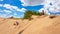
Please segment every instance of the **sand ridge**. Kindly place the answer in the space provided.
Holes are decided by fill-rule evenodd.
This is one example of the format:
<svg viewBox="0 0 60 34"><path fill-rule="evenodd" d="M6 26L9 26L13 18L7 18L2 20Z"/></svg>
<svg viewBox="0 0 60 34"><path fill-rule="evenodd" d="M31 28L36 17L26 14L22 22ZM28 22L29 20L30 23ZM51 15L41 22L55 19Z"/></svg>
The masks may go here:
<svg viewBox="0 0 60 34"><path fill-rule="evenodd" d="M33 18L31 21L24 19L26 20L16 19L18 20L14 19L6 19L0 18L0 34L60 34L60 23L59 19L60 21L60 16L58 16L52 19L48 17L50 16L38 16L40 17L36 16L33 16L34 20Z"/></svg>

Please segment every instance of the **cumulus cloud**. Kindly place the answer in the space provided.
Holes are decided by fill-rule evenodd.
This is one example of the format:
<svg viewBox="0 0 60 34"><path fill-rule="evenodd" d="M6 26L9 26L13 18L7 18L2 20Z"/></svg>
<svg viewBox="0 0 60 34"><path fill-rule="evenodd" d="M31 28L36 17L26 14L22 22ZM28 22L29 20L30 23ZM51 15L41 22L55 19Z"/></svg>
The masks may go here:
<svg viewBox="0 0 60 34"><path fill-rule="evenodd" d="M19 11L25 12L27 10L24 8L20 9L16 9Z"/></svg>
<svg viewBox="0 0 60 34"><path fill-rule="evenodd" d="M59 11L60 13L60 0L45 0L43 4L44 6L43 10L45 10L49 15L49 13L54 14L52 13L58 14ZM38 10L41 11L43 9Z"/></svg>
<svg viewBox="0 0 60 34"><path fill-rule="evenodd" d="M39 5L45 1L46 0L20 0L23 4L21 5L26 6L34 6Z"/></svg>
<svg viewBox="0 0 60 34"><path fill-rule="evenodd" d="M6 16L7 15L4 14L0 15L0 17L1 17L5 18Z"/></svg>
<svg viewBox="0 0 60 34"><path fill-rule="evenodd" d="M17 6L13 6L9 4L0 4L0 7L2 7L2 8L6 8L6 9L3 9L4 10L0 9L0 11L1 13L5 13L0 15L1 18L2 16L4 17L7 18L7 17L11 17L11 13L13 13L13 16L18 14L16 12L25 12L26 10L25 8L22 8L20 9L20 8L18 8ZM14 12L14 13L13 12Z"/></svg>
<svg viewBox="0 0 60 34"><path fill-rule="evenodd" d="M44 7L45 9L51 12L56 12L54 13L60 12L60 0L45 0Z"/></svg>
<svg viewBox="0 0 60 34"><path fill-rule="evenodd" d="M52 10L50 11L55 11L56 8L59 12L60 10L59 11L60 8L60 0L45 0L44 4L44 8L47 9Z"/></svg>
<svg viewBox="0 0 60 34"><path fill-rule="evenodd" d="M8 14L12 13L12 11L8 10L4 10L2 11Z"/></svg>
<svg viewBox="0 0 60 34"><path fill-rule="evenodd" d="M25 12L27 10L25 8L21 8L21 9L16 6L12 6L9 4L4 4L3 7L7 8L5 9L13 10L21 12Z"/></svg>
<svg viewBox="0 0 60 34"><path fill-rule="evenodd" d="M37 11L42 12L43 9L46 14L51 14L47 12L49 11L44 8L42 8Z"/></svg>
<svg viewBox="0 0 60 34"><path fill-rule="evenodd" d="M60 12L60 0L19 0L21 1L23 6L37 6L42 4L43 6L44 4L44 8L43 8L48 14L50 10L51 13L52 12L56 12L54 13ZM38 10L41 11L43 9Z"/></svg>
<svg viewBox="0 0 60 34"><path fill-rule="evenodd" d="M8 15L12 13L12 11L8 10L0 10L0 17L7 18L12 16L10 15Z"/></svg>
<svg viewBox="0 0 60 34"><path fill-rule="evenodd" d="M0 10L0 13L4 13L8 14L12 13L12 11L4 9L5 10Z"/></svg>

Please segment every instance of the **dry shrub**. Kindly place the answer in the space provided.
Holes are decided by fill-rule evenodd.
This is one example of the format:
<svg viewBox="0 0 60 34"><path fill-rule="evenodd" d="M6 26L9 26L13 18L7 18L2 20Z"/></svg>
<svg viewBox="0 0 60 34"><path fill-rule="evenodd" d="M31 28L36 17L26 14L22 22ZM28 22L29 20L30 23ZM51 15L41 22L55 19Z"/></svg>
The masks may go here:
<svg viewBox="0 0 60 34"><path fill-rule="evenodd" d="M49 16L49 18L53 19L54 18L57 16Z"/></svg>

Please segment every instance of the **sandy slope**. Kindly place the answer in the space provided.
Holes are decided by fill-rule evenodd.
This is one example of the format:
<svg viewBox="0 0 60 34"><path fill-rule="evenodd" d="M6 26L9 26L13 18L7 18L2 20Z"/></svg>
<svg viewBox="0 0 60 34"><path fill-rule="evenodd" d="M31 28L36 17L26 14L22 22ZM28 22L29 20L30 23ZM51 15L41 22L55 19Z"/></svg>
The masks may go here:
<svg viewBox="0 0 60 34"><path fill-rule="evenodd" d="M19 29L22 24L22 22L20 20L16 21L18 20L9 19L5 19L2 23L1 25L0 23L0 34L16 34L17 30L19 30ZM19 22L19 25L13 25L17 22L15 21Z"/></svg>
<svg viewBox="0 0 60 34"><path fill-rule="evenodd" d="M23 31L22 34L60 34L60 23L59 19L60 21L60 16L55 17L57 18L51 19L47 16L41 19L36 18L38 19L33 19L35 20L31 22L33 23Z"/></svg>
<svg viewBox="0 0 60 34"><path fill-rule="evenodd" d="M58 16L52 19L49 18L49 16L40 16L40 17L37 17L37 16L32 17L34 18L33 20L29 21L28 20L24 20L22 21L21 19L20 20L16 20L16 19L3 19L3 18L0 18L0 34L60 34L60 16ZM18 22L16 23L16 22ZM18 24L17 24L18 23Z"/></svg>

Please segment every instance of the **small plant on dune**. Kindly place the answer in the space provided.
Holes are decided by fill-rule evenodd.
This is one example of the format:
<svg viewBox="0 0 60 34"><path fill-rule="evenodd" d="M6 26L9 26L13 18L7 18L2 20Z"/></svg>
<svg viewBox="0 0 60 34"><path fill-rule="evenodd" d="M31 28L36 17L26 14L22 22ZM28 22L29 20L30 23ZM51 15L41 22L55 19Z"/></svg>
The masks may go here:
<svg viewBox="0 0 60 34"><path fill-rule="evenodd" d="M15 17L12 16L8 18L10 18L11 19Z"/></svg>
<svg viewBox="0 0 60 34"><path fill-rule="evenodd" d="M54 18L57 16L49 16L49 18L53 19Z"/></svg>
<svg viewBox="0 0 60 34"><path fill-rule="evenodd" d="M51 19L56 17L58 15L55 13L50 13L49 19L50 17Z"/></svg>
<svg viewBox="0 0 60 34"><path fill-rule="evenodd" d="M24 19L27 19L31 20L32 19L31 17L32 15L36 15L40 16L45 14L42 12L40 12L28 10L28 12L27 10L24 14Z"/></svg>
<svg viewBox="0 0 60 34"><path fill-rule="evenodd" d="M33 11L26 11L24 14L24 19L28 19L31 20L32 12Z"/></svg>

